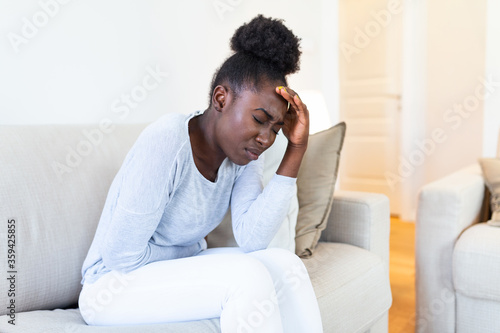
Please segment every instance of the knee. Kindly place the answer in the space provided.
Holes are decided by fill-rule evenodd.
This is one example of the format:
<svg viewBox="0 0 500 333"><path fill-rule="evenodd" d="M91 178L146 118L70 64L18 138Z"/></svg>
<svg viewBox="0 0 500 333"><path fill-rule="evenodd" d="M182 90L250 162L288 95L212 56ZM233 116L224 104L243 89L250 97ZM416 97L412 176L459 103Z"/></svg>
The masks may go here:
<svg viewBox="0 0 500 333"><path fill-rule="evenodd" d="M302 260L295 254L287 250L280 248L270 248L263 251L267 252L268 257L269 256L275 258L275 261L280 262L282 262L287 265L293 264L297 264L302 265Z"/></svg>
<svg viewBox="0 0 500 333"><path fill-rule="evenodd" d="M304 281L309 281L309 275L305 266L300 258L290 251L278 248L266 249L266 260L269 260L272 264L272 268L275 282L275 286L279 289L285 286L293 290L297 289L302 285Z"/></svg>
<svg viewBox="0 0 500 333"><path fill-rule="evenodd" d="M274 289L273 281L271 276L265 265L256 259L246 255L237 255L229 264L231 268L231 273L234 281L238 281L238 285L250 289Z"/></svg>
<svg viewBox="0 0 500 333"><path fill-rule="evenodd" d="M273 266L280 270L284 272L292 270L295 271L302 271L307 273L305 266L300 258L295 254L287 250L279 248L272 248L264 250L266 252L265 256L271 260L273 264Z"/></svg>

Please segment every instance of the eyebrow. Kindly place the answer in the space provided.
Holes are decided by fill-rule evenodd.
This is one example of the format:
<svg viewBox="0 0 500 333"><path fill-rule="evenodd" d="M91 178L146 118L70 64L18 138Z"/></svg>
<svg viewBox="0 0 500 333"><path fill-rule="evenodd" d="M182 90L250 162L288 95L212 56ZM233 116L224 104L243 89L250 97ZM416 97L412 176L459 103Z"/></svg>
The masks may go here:
<svg viewBox="0 0 500 333"><path fill-rule="evenodd" d="M266 115L271 121L274 120L274 117L270 114L263 108L258 108L254 110L259 110L265 113ZM279 125L284 125L284 122L283 121L276 123Z"/></svg>

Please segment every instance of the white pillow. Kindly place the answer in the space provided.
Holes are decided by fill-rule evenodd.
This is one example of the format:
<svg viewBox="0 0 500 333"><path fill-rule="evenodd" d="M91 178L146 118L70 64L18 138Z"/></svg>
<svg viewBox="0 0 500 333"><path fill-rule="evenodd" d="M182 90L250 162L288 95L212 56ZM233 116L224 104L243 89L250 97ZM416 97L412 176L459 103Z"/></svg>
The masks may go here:
<svg viewBox="0 0 500 333"><path fill-rule="evenodd" d="M499 134L497 146L497 158L500 158L500 132Z"/></svg>
<svg viewBox="0 0 500 333"><path fill-rule="evenodd" d="M297 195L297 186L295 183L294 192L287 215L280 228L268 247L269 248L281 248L289 250L295 254L295 242L296 228L299 206ZM264 162L263 183L265 187L276 172L284 155L288 142L288 141L281 131L274 143L264 154L265 159Z"/></svg>
<svg viewBox="0 0 500 333"><path fill-rule="evenodd" d="M295 253L295 231L297 220L298 210L297 188L295 184L294 190L295 194L292 198L288 213L277 233L267 248L282 248ZM281 132L276 138L274 143L264 154L264 161L263 184L266 186L277 170L287 147L288 141ZM218 247L233 247L237 246L232 230L231 218L229 210L220 225L207 236L207 243L209 248Z"/></svg>

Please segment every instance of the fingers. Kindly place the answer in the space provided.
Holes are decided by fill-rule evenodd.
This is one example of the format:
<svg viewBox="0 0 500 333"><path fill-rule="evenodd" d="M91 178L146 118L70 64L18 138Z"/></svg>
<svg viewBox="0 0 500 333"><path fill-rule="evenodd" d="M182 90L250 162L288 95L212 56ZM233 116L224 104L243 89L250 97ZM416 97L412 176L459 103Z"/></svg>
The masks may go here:
<svg viewBox="0 0 500 333"><path fill-rule="evenodd" d="M276 92L282 96L289 104L288 111L290 111L290 107L298 113L301 112L308 114L308 111L306 106L302 101L297 93L292 89L288 87L279 86L277 87L276 88Z"/></svg>
<svg viewBox="0 0 500 333"><path fill-rule="evenodd" d="M297 95L293 90L287 87L282 86L278 86L277 88L276 86L276 92L279 94L286 100L290 103L294 103L294 96Z"/></svg>

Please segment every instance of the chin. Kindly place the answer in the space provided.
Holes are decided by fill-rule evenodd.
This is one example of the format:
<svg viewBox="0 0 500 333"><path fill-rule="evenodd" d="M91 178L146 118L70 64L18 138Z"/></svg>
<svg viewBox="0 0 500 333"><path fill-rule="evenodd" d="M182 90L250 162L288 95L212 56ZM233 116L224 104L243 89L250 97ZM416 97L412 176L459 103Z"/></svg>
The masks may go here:
<svg viewBox="0 0 500 333"><path fill-rule="evenodd" d="M254 160L258 159L259 158L249 156L248 151L247 153L246 149L242 149L240 150L232 151L235 153L231 154L226 154L227 158L236 165L243 166L247 165Z"/></svg>
<svg viewBox="0 0 500 333"><path fill-rule="evenodd" d="M230 161L237 165L242 166L244 166L250 163L252 161L245 159L240 159L236 160L228 157Z"/></svg>
<svg viewBox="0 0 500 333"><path fill-rule="evenodd" d="M237 165L242 166L244 166L250 163L252 160L247 157L246 154L235 154L231 156L227 155L226 155L230 161Z"/></svg>

